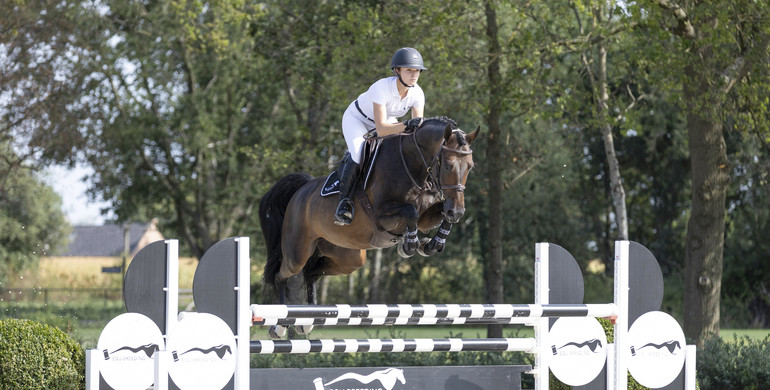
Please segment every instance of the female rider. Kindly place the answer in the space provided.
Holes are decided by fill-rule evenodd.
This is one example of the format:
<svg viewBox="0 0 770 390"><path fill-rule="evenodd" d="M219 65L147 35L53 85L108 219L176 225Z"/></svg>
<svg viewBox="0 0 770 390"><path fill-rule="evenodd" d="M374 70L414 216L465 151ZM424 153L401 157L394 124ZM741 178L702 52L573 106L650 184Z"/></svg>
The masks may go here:
<svg viewBox="0 0 770 390"><path fill-rule="evenodd" d="M350 199L359 171L365 137L368 133L375 131L379 137L401 132L418 127L423 117L425 101L423 91L417 83L421 73L425 69L421 54L414 48L405 47L396 51L391 60L391 69L393 76L378 80L347 107L342 120L342 129L351 157L344 159L339 171L340 181L340 200L335 215L335 224L346 225L352 223L354 211L353 203ZM411 118L401 123L396 119L405 115L411 109Z"/></svg>

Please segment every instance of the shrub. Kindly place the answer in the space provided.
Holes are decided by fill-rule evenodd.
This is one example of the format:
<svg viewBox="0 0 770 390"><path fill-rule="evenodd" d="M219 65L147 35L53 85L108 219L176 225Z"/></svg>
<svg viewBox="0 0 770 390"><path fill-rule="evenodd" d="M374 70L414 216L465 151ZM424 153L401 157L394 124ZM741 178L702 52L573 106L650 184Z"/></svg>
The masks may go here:
<svg viewBox="0 0 770 390"><path fill-rule="evenodd" d="M0 321L0 390L10 390L23 389L27 390L46 389L85 389L85 354L80 344L60 330L50 326L23 319L6 319Z"/></svg>
<svg viewBox="0 0 770 390"><path fill-rule="evenodd" d="M751 390L766 389L770 388L770 340L770 335L761 340L755 340L745 336L739 339L735 334L732 341L726 341L718 337L709 338L704 344L704 348L698 351L697 362L698 379L702 389L707 390L736 389Z"/></svg>

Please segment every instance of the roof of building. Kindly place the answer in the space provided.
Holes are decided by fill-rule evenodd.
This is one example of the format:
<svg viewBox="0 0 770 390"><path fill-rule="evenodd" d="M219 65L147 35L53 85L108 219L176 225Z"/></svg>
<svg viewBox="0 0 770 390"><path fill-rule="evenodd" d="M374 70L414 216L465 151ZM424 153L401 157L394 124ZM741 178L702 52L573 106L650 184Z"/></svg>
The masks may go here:
<svg viewBox="0 0 770 390"><path fill-rule="evenodd" d="M58 255L63 256L103 256L108 257L121 256L125 248L125 235L127 227L129 246L128 253L133 254L139 249L149 243L164 238L157 230L155 219L150 223L132 223L128 225L116 224L107 224L100 226L74 226L69 239L68 247Z"/></svg>

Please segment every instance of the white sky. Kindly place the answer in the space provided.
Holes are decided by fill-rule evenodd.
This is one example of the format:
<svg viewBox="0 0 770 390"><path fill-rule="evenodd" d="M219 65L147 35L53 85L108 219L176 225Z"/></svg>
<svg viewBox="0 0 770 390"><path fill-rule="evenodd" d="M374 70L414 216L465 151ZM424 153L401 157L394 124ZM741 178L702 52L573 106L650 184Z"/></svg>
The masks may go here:
<svg viewBox="0 0 770 390"><path fill-rule="evenodd" d="M81 179L91 171L89 167L77 166L71 170L60 166L53 166L46 168L41 176L44 181L54 189L62 198L62 210L67 216L72 225L103 225L106 218L100 214L100 209L111 205L106 202L90 202L86 193L88 185Z"/></svg>

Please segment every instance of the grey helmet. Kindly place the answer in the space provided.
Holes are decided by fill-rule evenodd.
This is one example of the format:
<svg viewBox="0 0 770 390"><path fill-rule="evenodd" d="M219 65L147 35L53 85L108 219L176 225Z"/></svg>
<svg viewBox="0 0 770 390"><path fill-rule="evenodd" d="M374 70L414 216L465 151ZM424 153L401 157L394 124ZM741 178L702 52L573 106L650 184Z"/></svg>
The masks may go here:
<svg viewBox="0 0 770 390"><path fill-rule="evenodd" d="M400 49L396 51L392 58L391 63L391 71L398 67L416 68L422 70L427 70L423 63L423 59L420 53L416 49L408 47Z"/></svg>

